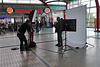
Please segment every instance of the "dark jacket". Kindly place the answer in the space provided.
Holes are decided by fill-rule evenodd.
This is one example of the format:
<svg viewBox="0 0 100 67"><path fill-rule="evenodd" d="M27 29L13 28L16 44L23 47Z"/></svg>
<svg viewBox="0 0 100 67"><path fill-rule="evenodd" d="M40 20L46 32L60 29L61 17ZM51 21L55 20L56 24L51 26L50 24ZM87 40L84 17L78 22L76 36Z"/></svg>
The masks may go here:
<svg viewBox="0 0 100 67"><path fill-rule="evenodd" d="M62 24L60 20L59 22L54 25L55 29L56 27L55 32L61 32L62 28Z"/></svg>
<svg viewBox="0 0 100 67"><path fill-rule="evenodd" d="M23 23L20 27L18 31L19 33L24 35L27 29L29 32L31 28L27 23Z"/></svg>

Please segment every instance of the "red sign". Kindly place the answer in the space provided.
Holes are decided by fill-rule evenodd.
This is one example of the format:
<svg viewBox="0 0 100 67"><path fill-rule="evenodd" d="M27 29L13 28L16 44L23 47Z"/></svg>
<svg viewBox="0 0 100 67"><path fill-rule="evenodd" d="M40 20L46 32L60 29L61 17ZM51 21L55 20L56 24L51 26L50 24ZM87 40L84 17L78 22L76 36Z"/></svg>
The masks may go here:
<svg viewBox="0 0 100 67"><path fill-rule="evenodd" d="M7 7L7 11L10 15L13 11L13 10L10 6L8 9Z"/></svg>
<svg viewBox="0 0 100 67"><path fill-rule="evenodd" d="M21 13L26 12L24 13L30 12L35 9L16 9L16 11L15 9L16 13ZM36 8L37 12L42 12L42 10L41 9L37 9Z"/></svg>

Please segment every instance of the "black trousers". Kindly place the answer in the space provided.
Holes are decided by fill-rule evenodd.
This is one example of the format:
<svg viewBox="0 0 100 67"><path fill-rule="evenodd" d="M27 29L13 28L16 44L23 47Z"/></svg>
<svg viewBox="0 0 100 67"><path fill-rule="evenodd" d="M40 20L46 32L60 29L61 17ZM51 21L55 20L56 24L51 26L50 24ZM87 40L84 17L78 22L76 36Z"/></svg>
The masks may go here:
<svg viewBox="0 0 100 67"><path fill-rule="evenodd" d="M62 42L62 32L57 32L58 39L58 43L59 45L63 45Z"/></svg>
<svg viewBox="0 0 100 67"><path fill-rule="evenodd" d="M17 33L17 37L19 38L20 42L20 50L23 50L23 42L25 42L25 49L27 50L28 49L27 40L25 36L25 35Z"/></svg>

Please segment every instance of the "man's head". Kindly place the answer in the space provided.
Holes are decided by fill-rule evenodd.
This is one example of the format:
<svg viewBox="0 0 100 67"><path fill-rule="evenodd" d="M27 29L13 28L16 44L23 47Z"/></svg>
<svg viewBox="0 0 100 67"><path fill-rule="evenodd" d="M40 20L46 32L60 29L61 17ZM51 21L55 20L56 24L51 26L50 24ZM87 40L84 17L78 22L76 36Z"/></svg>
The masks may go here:
<svg viewBox="0 0 100 67"><path fill-rule="evenodd" d="M25 22L29 25L32 23L30 22L32 21L28 20Z"/></svg>
<svg viewBox="0 0 100 67"><path fill-rule="evenodd" d="M38 20L38 17L36 17L36 20Z"/></svg>
<svg viewBox="0 0 100 67"><path fill-rule="evenodd" d="M60 21L60 17L57 17L57 21Z"/></svg>

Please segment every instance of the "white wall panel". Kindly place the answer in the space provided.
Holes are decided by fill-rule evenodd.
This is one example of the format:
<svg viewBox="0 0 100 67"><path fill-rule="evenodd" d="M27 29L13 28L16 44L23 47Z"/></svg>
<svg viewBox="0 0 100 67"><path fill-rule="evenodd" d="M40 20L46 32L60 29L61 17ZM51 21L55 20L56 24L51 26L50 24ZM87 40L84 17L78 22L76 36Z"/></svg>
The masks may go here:
<svg viewBox="0 0 100 67"><path fill-rule="evenodd" d="M66 19L76 19L76 32L68 32L67 30L67 44L74 47L80 47L80 48L84 46L85 46L86 42L86 6L81 6L79 7L67 10L66 11Z"/></svg>

